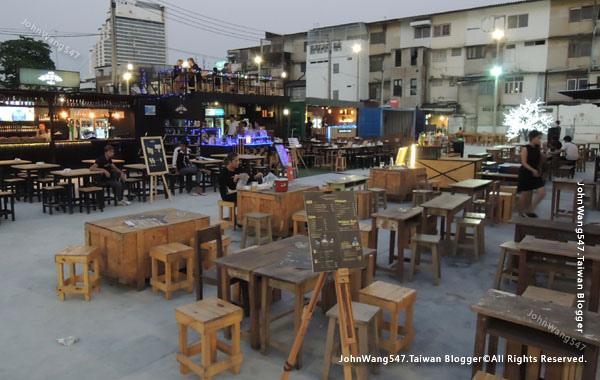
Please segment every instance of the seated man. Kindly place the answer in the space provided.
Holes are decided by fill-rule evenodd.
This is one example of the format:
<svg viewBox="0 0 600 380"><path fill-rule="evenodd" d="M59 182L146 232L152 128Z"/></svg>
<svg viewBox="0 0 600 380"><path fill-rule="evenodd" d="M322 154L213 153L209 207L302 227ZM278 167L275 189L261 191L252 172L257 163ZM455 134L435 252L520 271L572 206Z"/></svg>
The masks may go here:
<svg viewBox="0 0 600 380"><path fill-rule="evenodd" d="M186 177L186 189L189 195L206 195L201 190L201 173L196 165L192 164L190 160L189 155L191 152L188 146L188 142L184 140L180 144L180 146L175 149L173 153L173 158L172 165L175 169L176 174L180 174ZM187 183L187 175L195 175L196 179L195 193L191 192L192 186L191 184Z"/></svg>
<svg viewBox="0 0 600 380"><path fill-rule="evenodd" d="M237 203L237 183L240 179L240 175L246 172L239 168L240 164L240 161L237 153L232 152L227 155L224 161L224 166L219 175L219 183L221 196L222 200ZM263 173L257 173L253 178L260 183L263 177ZM251 174L246 173L247 174L251 177Z"/></svg>
<svg viewBox="0 0 600 380"><path fill-rule="evenodd" d="M571 136L566 135L564 138L565 143L560 150L561 152L565 152L565 158L568 163L568 165L575 166L579 157L579 149L576 144L573 143Z"/></svg>
<svg viewBox="0 0 600 380"><path fill-rule="evenodd" d="M115 152L113 145L106 145L104 148L104 154L96 159L94 164L90 168L91 171L99 171L103 173L101 184L106 185L112 188L119 205L122 206L127 206L131 204L130 202L123 200L123 185L121 181L126 179L125 174L112 162Z"/></svg>

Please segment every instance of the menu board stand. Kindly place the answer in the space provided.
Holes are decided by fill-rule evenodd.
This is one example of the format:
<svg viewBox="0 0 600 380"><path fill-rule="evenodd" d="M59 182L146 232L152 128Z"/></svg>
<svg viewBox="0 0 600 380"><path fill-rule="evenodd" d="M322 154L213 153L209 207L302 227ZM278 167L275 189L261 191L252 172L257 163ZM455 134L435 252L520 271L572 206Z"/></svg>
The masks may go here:
<svg viewBox="0 0 600 380"><path fill-rule="evenodd" d="M158 198L158 177L161 176L169 200L173 200L165 175L169 173L162 137L157 136L155 137L141 137L141 144L147 173L149 177L150 193L150 204L152 204L155 197Z"/></svg>
<svg viewBox="0 0 600 380"><path fill-rule="evenodd" d="M349 267L355 268L360 265L364 265L362 255L362 246L354 244L353 231L355 226L358 231L358 223L354 201L353 192L338 192L329 194L308 192L304 194L308 220L311 255L313 271L321 271L309 303L304 309L300 327L296 335L295 340L285 365L281 380L287 380L294 366L307 329L317 304L318 299L329 273L333 273L339 316L339 323L342 353L343 357L349 357L350 351L354 357L358 357L358 347L353 316L350 286L350 272ZM313 240L325 243L327 235L321 233L325 230L339 241L336 245L332 237L332 243L327 242L327 247L313 245ZM352 363L344 362L343 367L345 380L352 380ZM341 220L320 221L323 225L317 226L315 219L323 216L325 213ZM358 366L354 366L357 379L361 379ZM353 237L351 245L344 242ZM356 260L359 252L361 260ZM361 234L357 232L359 240Z"/></svg>

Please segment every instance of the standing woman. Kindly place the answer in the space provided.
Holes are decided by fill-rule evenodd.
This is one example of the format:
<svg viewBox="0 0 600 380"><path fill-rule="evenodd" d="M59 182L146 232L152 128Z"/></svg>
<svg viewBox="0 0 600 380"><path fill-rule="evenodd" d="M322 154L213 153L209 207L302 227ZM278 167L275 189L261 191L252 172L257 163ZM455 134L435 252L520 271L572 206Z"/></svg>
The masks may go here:
<svg viewBox="0 0 600 380"><path fill-rule="evenodd" d="M529 143L521 151L521 164L518 181L518 187L517 191L521 194L519 204L519 215L536 218L539 216L534 211L545 196L546 192L544 186L544 182L541 177L541 155L540 144L542 133L536 130L532 130L529 134ZM532 202L532 195L534 190L538 190L535 198Z"/></svg>

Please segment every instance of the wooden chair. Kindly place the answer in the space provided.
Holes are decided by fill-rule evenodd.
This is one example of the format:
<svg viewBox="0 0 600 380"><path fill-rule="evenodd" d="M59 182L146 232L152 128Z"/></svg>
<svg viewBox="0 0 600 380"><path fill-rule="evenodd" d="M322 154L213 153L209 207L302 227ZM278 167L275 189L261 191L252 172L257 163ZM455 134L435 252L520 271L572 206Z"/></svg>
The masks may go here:
<svg viewBox="0 0 600 380"><path fill-rule="evenodd" d="M520 254L518 243L513 241L508 241L500 244L500 254L494 281L494 289L500 289L500 283L503 279L507 281L518 281L518 267L513 266L514 258L518 258ZM508 256L508 261L506 260Z"/></svg>
<svg viewBox="0 0 600 380"><path fill-rule="evenodd" d="M401 349L409 350L414 334L412 325L413 319L413 309L417 294L415 290L392 284L381 281L376 281L365 288L360 290L358 299L360 303L363 303L378 307L382 309L378 316L377 322L379 342L379 346L393 356ZM405 311L405 321L404 326L399 326L399 314ZM390 313L390 322L384 322L382 313L386 311ZM390 331L389 339L382 339L382 330ZM401 333L403 337L398 337Z"/></svg>
<svg viewBox="0 0 600 380"><path fill-rule="evenodd" d="M479 255L485 251L484 232L484 225L482 219L461 218L457 218L456 221L457 228L452 256L455 257L459 247L471 247L474 251L475 260L479 262ZM467 231L468 227L473 229L472 235L468 236ZM463 242L469 238L471 242Z"/></svg>
<svg viewBox="0 0 600 380"><path fill-rule="evenodd" d="M244 220L242 233L242 237L241 248L246 248L246 242L249 230L250 224L253 223L254 225L255 241L255 245L260 245L262 239L261 232L263 223L265 224L267 233L266 238L269 242L273 242L272 234L271 219L271 215L264 213L248 213L244 215Z"/></svg>
<svg viewBox="0 0 600 380"><path fill-rule="evenodd" d="M219 220L223 220L228 222L228 226L234 231L236 230L236 205L234 202L230 202L221 200L218 201L219 213ZM224 208L228 208L228 216L224 219Z"/></svg>
<svg viewBox="0 0 600 380"><path fill-rule="evenodd" d="M367 191L371 192L373 196L373 209L375 213L378 212L379 207L381 201L384 209L387 209L387 192L385 189L379 188L368 188Z"/></svg>
<svg viewBox="0 0 600 380"><path fill-rule="evenodd" d="M377 316L381 312L380 308L369 305L356 302L352 302L352 310L355 327L358 331L358 352L359 356L366 355L379 356L379 348L377 324ZM340 356L338 352L340 344L338 321L339 316L339 312L337 304L325 313L329 318L329 322L325 350L324 364L321 379L325 380L329 379L332 362L337 364ZM363 363L358 364L361 380L368 380L368 375L367 364ZM372 373L379 374L380 370L378 363L374 363L370 365Z"/></svg>
<svg viewBox="0 0 600 380"><path fill-rule="evenodd" d="M295 236L299 234L302 234L308 236L308 233L306 228L306 224L308 220L307 217L306 211L302 210L297 212L292 215L293 225L293 235Z"/></svg>
<svg viewBox="0 0 600 380"><path fill-rule="evenodd" d="M240 327L243 316L243 312L241 308L214 297L176 308L175 315L179 330L179 349L177 355L177 360L180 364L180 372L185 375L191 370L200 376L202 380L210 380L212 376L230 369L235 376L240 373L243 356L241 352L241 331ZM232 329L231 345L218 339L217 332L223 329L227 330ZM201 334L200 342L190 346L188 342L188 327ZM217 350L223 352L229 358L217 362ZM201 366L190 359L191 357L202 354Z"/></svg>
<svg viewBox="0 0 600 380"><path fill-rule="evenodd" d="M159 290L164 291L167 299L171 299L173 292L180 289L186 289L189 293L193 292L194 283L193 268L194 257L192 248L186 245L179 243L171 243L167 244L151 247L149 253L151 260L152 277L150 281L154 294ZM186 275L179 272L179 265L183 260L186 264ZM158 275L158 262L164 263L164 275Z"/></svg>
<svg viewBox="0 0 600 380"><path fill-rule="evenodd" d="M416 269L424 269L433 271L434 283L435 286L439 285L439 282L441 275L439 251L440 236L438 235L415 234L411 238L411 257L410 264L409 281L413 281L414 274ZM422 247L430 248L432 255L432 260L421 260L421 249ZM420 263L422 261L431 263L431 266L423 267Z"/></svg>
<svg viewBox="0 0 600 380"><path fill-rule="evenodd" d="M66 294L84 294L86 302L91 300L91 290L100 291L100 273L99 262L101 254L100 248L95 246L70 246L55 255L55 261L57 265L58 275L58 283L57 290L60 300L64 302ZM64 269L63 264L68 264L70 268L70 277L64 279ZM82 275L77 275L76 270L76 264L83 265L83 271ZM90 277L90 266L93 266L93 275Z"/></svg>

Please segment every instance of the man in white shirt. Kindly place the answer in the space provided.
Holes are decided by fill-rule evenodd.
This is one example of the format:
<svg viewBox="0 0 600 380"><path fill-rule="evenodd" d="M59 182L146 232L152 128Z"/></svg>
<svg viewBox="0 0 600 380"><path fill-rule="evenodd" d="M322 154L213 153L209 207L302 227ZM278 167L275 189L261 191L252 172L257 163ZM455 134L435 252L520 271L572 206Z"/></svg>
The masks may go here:
<svg viewBox="0 0 600 380"><path fill-rule="evenodd" d="M228 126L227 136L232 137L233 137L236 135L238 127L238 123L236 120L234 115L230 115L230 122Z"/></svg>
<svg viewBox="0 0 600 380"><path fill-rule="evenodd" d="M575 166L577 161L579 158L579 149L576 144L573 143L571 137L567 135L563 139L565 143L562 148L563 149L560 150L565 152L565 159L568 161L569 165Z"/></svg>

